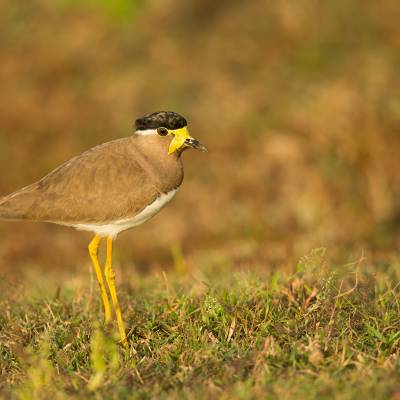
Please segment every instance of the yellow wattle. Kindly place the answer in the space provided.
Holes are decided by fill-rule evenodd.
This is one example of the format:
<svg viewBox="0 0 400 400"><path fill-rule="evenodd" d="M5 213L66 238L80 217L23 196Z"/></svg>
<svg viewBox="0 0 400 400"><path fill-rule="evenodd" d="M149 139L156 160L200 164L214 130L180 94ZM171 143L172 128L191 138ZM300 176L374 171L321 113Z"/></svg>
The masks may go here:
<svg viewBox="0 0 400 400"><path fill-rule="evenodd" d="M186 139L188 139L192 138L189 133L187 127L186 127L174 130L170 130L169 132L174 136L169 146L168 153L169 155L173 153L184 145Z"/></svg>

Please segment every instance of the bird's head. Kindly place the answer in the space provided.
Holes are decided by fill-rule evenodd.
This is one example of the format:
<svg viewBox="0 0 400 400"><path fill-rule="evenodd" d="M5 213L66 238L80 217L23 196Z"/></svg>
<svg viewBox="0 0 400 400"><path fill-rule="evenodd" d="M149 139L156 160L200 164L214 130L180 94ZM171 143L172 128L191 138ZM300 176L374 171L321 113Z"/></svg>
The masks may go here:
<svg viewBox="0 0 400 400"><path fill-rule="evenodd" d="M176 152L180 154L184 150L188 148L193 148L202 151L207 151L207 148L197 140L192 137L189 133L186 119L177 113L173 112L159 111L161 112L156 112L137 119L135 122L136 134L143 135L158 135L162 137L170 137L170 141L168 149L168 154L172 154Z"/></svg>

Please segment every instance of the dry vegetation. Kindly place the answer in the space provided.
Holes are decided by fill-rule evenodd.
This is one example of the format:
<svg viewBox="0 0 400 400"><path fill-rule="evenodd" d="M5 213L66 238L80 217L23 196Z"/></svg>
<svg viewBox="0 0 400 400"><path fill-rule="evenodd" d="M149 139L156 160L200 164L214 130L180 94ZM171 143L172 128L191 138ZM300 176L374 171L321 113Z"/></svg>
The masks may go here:
<svg viewBox="0 0 400 400"><path fill-rule="evenodd" d="M55 226L24 223L0 223L0 392L16 396L52 396L145 397L309 398L399 397L398 297L400 232L400 39L400 11L396 0L332 0L321 2L310 0L262 2L201 0L108 1L33 0L0 3L0 194L6 194L40 177L66 159L98 143L131 134L134 117L158 109L173 109L188 117L192 133L210 147L209 155L185 153L186 179L180 193L170 206L145 226L121 236L117 243L117 271L132 341L139 355L124 354L94 322L101 319L85 247L90 236ZM317 255L301 257L322 246L328 249L329 262ZM104 366L98 348L108 352ZM363 256L366 261L342 266Z"/></svg>

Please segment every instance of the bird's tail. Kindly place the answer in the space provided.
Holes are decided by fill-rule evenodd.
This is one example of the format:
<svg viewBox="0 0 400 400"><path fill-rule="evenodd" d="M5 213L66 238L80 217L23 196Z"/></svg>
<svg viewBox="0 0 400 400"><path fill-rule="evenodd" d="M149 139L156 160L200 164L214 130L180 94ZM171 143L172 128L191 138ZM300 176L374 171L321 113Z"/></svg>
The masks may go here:
<svg viewBox="0 0 400 400"><path fill-rule="evenodd" d="M6 216L7 213L3 209L3 207L2 207L5 202L6 198L7 197L0 197L0 220L7 219Z"/></svg>
<svg viewBox="0 0 400 400"><path fill-rule="evenodd" d="M13 220L18 219L13 211L13 209L9 207L8 203L9 197L10 196L0 197L0 220Z"/></svg>
<svg viewBox="0 0 400 400"><path fill-rule="evenodd" d="M20 220L29 219L27 216L27 211L32 203L29 197L29 191L28 194L23 190L19 190L8 195L0 198L0 220Z"/></svg>

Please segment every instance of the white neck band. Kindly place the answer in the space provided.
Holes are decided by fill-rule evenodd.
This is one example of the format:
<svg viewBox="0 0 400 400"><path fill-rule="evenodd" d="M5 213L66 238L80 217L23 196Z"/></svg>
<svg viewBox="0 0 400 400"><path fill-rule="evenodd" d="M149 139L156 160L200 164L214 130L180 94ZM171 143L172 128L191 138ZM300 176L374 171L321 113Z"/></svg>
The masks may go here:
<svg viewBox="0 0 400 400"><path fill-rule="evenodd" d="M156 129L148 129L144 130L137 130L136 129L135 134L140 135L146 136L147 135L153 135L158 134Z"/></svg>

